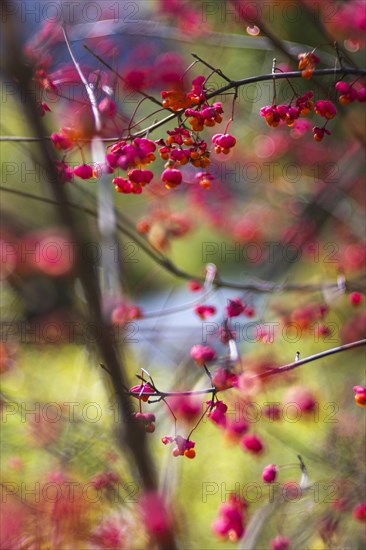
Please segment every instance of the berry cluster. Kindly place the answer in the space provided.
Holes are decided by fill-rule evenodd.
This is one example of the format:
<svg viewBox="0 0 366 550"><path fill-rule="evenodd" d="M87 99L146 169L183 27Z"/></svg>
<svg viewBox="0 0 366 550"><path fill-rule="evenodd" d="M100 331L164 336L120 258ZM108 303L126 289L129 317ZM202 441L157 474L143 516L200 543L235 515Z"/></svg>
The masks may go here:
<svg viewBox="0 0 366 550"><path fill-rule="evenodd" d="M226 415L228 409L227 405L219 400L212 404L210 401L207 401L211 409L207 417L222 430L227 440L234 442L240 442L241 439L244 433L248 431L249 427L248 422L244 419L237 419L231 420L227 414Z"/></svg>
<svg viewBox="0 0 366 550"><path fill-rule="evenodd" d="M184 180L179 168L189 163L198 168L207 169L210 163L210 152L206 141L197 136L205 127L210 127L222 121L223 108L221 102L215 102L212 106L207 103L204 86L205 77L199 76L192 81L192 90L188 94L175 90L162 92L163 102L163 107L176 111L185 110L185 114L191 127L191 131L183 125L167 131L168 138L155 141L159 148L159 154L162 159L167 161L161 179L167 189L177 188ZM128 180L121 178L115 178L114 182L122 192L141 192L143 186L151 181L152 177L150 172L141 176L141 181L136 182L129 174ZM215 146L215 151L227 153L237 142L230 134L219 134L212 139ZM212 176L205 171L195 175L201 187L209 188ZM127 160L122 164L107 156L107 161L113 168L117 163L120 168L125 169L132 165ZM133 156L133 163L146 164L140 155ZM119 147L118 143L111 150L112 155ZM149 142L154 145L150 153L155 151L156 146L154 142ZM123 142L123 154L127 144ZM147 160L151 161L156 159L149 156ZM136 145L137 137L132 145Z"/></svg>
<svg viewBox="0 0 366 550"><path fill-rule="evenodd" d="M146 432L149 433L153 433L155 430L155 421L156 419L154 414L150 413L146 413L137 412L134 416L137 421L142 423Z"/></svg>
<svg viewBox="0 0 366 550"><path fill-rule="evenodd" d="M155 393L155 389L147 382L142 384L131 387L129 391L133 394L132 395L138 399L140 408L139 412L134 413L133 416L136 421L142 424L144 428L147 433L153 433L155 430L155 422L156 418L154 414L150 413L142 413L141 402L147 402L149 398L149 394Z"/></svg>
<svg viewBox="0 0 366 550"><path fill-rule="evenodd" d="M188 457L186 458L192 459L197 455L194 449L195 445L195 442L187 438L178 435L174 437L170 436L164 436L162 439L162 444L166 445L174 442L176 446L175 446L171 454L175 457L182 456Z"/></svg>
<svg viewBox="0 0 366 550"><path fill-rule="evenodd" d="M366 87L362 87L356 88L355 85L356 83L349 84L343 81L337 82L335 87L339 94L338 102L342 104L347 105L355 101L356 100L360 102L366 102Z"/></svg>
<svg viewBox="0 0 366 550"><path fill-rule="evenodd" d="M146 184L150 183L153 177L153 172L149 170L133 169L128 171L127 175L127 179L122 177L116 177L113 179L113 183L117 192L127 194L132 193L136 194L140 194L143 188Z"/></svg>
<svg viewBox="0 0 366 550"><path fill-rule="evenodd" d="M298 56L299 62L298 69L302 71L302 77L306 79L310 79L316 66L320 61L320 60L313 51L311 52L300 53Z"/></svg>
<svg viewBox="0 0 366 550"><path fill-rule="evenodd" d="M119 167L125 170L132 168L140 167L142 165L148 165L156 159L154 153L156 149L156 145L155 142L146 138L134 138L131 143L122 140L116 143L110 148L110 152L107 156L106 159L111 168Z"/></svg>
<svg viewBox="0 0 366 550"><path fill-rule="evenodd" d="M162 180L168 189L177 187L182 181L182 176L177 167L182 166L190 162L194 167L206 169L210 163L210 154L207 143L199 137L198 133L203 131L205 127L212 127L222 122L223 107L221 102L214 102L211 106L207 101L204 76L199 76L192 80L192 91L186 94L178 90L162 91L163 107L178 111L185 109L184 113L191 128L191 131L181 126L167 132L169 137L165 140L161 139L157 142L161 147L159 151L161 158L167 161L166 169L163 173ZM215 152L227 154L236 142L235 138L229 134L217 134L211 139L215 146ZM212 177L207 171L196 174L196 179L203 188L209 188Z"/></svg>
<svg viewBox="0 0 366 550"><path fill-rule="evenodd" d="M208 418L216 424L220 426L225 426L226 424L226 413L228 408L226 404L222 401L218 400L217 401L213 403L209 400L210 401L206 401L207 405L211 405L211 409L209 413L208 414Z"/></svg>
<svg viewBox="0 0 366 550"><path fill-rule="evenodd" d="M281 122L290 127L294 126L296 121L300 117L308 116L312 110L318 115L326 119L325 125L322 127L315 126L313 129L313 136L316 141L321 141L325 134L330 135L330 131L325 128L326 123L330 120L334 118L337 112L335 105L329 100L319 100L314 104L312 100L314 93L309 91L297 98L295 107L291 102L287 105L282 104L278 105L265 106L260 109L260 115L264 117L268 126L276 128Z"/></svg>
<svg viewBox="0 0 366 550"><path fill-rule="evenodd" d="M152 182L155 173L145 167L156 160L155 152L158 145L160 157L166 162L160 179L168 190L179 187L183 181L183 175L180 168L189 163L193 166L202 170L195 175L195 179L202 188L210 188L213 177L208 171L211 152L206 140L200 136L200 132L222 122L223 108L221 102L208 103L206 85L207 79L200 74L192 80L191 90L186 93L181 87L180 82L175 83L172 90L161 91L162 108L178 113L179 125L167 131L168 137L153 141L146 137L121 140L112 145L107 153L104 165L99 168L104 172L112 174L117 169L128 171L126 175L114 177L113 183L117 192L124 194L141 194L144 187ZM332 133L326 127L327 123L336 116L337 110L331 99L321 99L313 103L314 92L310 90L300 96L294 90L294 96L288 104L276 104L274 99L272 104L260 108L260 115L265 118L267 125L273 128L283 125L297 129L302 133L308 128L305 122L299 122L300 117L306 117L312 112L325 119L324 126L313 126L313 139L319 142ZM64 154L64 158L57 162L56 168L61 180L65 182L70 181L73 175L85 180L97 177L96 170L85 162L81 142L81 134L73 128L64 127L57 133L52 134L51 139L56 149ZM339 102L344 105L357 101L362 102L366 101L366 88L356 80L350 84L342 80L336 83L335 88L339 95ZM227 155L236 144L236 138L227 132L228 124L224 132L216 134L211 138L215 153ZM310 79L316 66L320 61L314 51L300 53L298 67L305 79ZM100 114L114 122L117 115L117 104L107 95L98 105ZM50 76L41 68L35 71L35 80L41 91L41 99L44 90L58 91ZM66 154L77 147L83 156L83 163L73 169L65 163ZM40 102L42 114L49 110L48 105Z"/></svg>
<svg viewBox="0 0 366 550"><path fill-rule="evenodd" d="M55 132L51 134L51 140L55 148L59 151L67 151L73 148L76 140L77 136L72 128L64 127L60 129L60 133Z"/></svg>
<svg viewBox="0 0 366 550"><path fill-rule="evenodd" d="M173 130L167 131L169 137L165 141L162 139L157 142L161 147L159 150L160 155L163 160L168 160L167 167L178 166L183 166L189 162L196 167L206 168L210 164L209 157L209 151L207 151L207 143L203 140L194 135L187 129L177 127ZM183 148L184 144L187 148Z"/></svg>
<svg viewBox="0 0 366 550"><path fill-rule="evenodd" d="M206 80L204 76L197 76L192 82L192 88L190 92L186 93L180 90L166 91L162 91L161 94L163 100L162 104L164 108L173 110L174 111L178 111L185 109L194 105L198 105L206 99L204 84Z"/></svg>
<svg viewBox="0 0 366 550"><path fill-rule="evenodd" d="M113 309L111 316L111 320L113 325L118 326L123 325L133 320L140 319L143 317L143 313L141 309L137 306L133 305L122 304ZM134 391L140 391L139 389Z"/></svg>
<svg viewBox="0 0 366 550"><path fill-rule="evenodd" d="M314 107L312 99L314 95L312 91L307 91L301 96L297 97L295 104L293 106L291 101L288 105L283 104L266 106L260 109L260 115L264 117L268 126L273 127L279 126L282 120L287 126L291 127L300 116L304 117L310 114Z"/></svg>
<svg viewBox="0 0 366 550"><path fill-rule="evenodd" d="M202 131L206 127L213 127L217 123L222 123L222 118L223 110L221 102L216 102L211 106L204 106L201 110L195 109L190 108L185 110L185 116L190 117L188 121L193 131L198 132Z"/></svg>
<svg viewBox="0 0 366 550"><path fill-rule="evenodd" d="M237 385L238 380L238 376L232 372L225 368L221 367L217 368L212 375L212 380L213 384L218 391L226 390L233 387Z"/></svg>
<svg viewBox="0 0 366 550"><path fill-rule="evenodd" d="M153 172L142 167L150 164L156 159L154 152L156 149L156 145L153 141L146 138L135 138L130 144L125 141L119 141L110 148L110 153L106 155L107 166L113 171L117 167L128 171L127 178L117 176L113 179L113 183L117 192L127 194L131 193L140 194L144 186L150 183L154 176Z"/></svg>
<svg viewBox="0 0 366 550"><path fill-rule="evenodd" d="M300 97L295 93L289 104L283 104L277 105L274 98L272 105L265 106L260 109L260 115L264 117L268 126L275 128L284 123L289 127L296 126L296 121L301 117L307 116L314 110L315 114L326 119L325 123L322 127L316 126L313 127L313 139L318 142L322 141L325 135L330 135L331 133L326 127L327 122L336 116L337 110L333 102L329 99L321 99L314 104L312 99L314 95L313 91L308 91ZM339 94L339 103L346 105L356 100L360 102L366 101L366 87L362 86L356 81L351 84L342 81L338 81L335 86L336 90ZM320 61L313 51L299 54L299 63L298 67L302 72L303 78L310 79L316 66Z"/></svg>

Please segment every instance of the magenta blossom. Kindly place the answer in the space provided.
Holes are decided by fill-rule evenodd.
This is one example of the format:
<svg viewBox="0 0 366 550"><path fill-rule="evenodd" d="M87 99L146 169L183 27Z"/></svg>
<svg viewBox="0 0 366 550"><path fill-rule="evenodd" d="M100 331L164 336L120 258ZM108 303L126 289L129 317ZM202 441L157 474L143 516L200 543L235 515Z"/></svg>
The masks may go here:
<svg viewBox="0 0 366 550"><path fill-rule="evenodd" d="M89 179L93 177L93 167L87 164L83 164L83 165L76 166L74 169L74 174L82 179Z"/></svg>

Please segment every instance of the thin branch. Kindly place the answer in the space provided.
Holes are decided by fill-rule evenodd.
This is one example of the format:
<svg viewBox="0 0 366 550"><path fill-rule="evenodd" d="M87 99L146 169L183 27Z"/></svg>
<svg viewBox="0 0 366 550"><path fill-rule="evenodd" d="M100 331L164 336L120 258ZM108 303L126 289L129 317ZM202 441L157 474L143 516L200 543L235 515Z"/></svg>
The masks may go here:
<svg viewBox="0 0 366 550"><path fill-rule="evenodd" d="M281 367L275 368L256 375L250 376L250 379L260 379L279 374L286 371L293 370L303 365L323 358L338 353L366 345L366 339L362 339L317 353L297 361L285 365ZM139 396L144 395L151 397L156 397L160 396L163 397L186 396L208 394L212 394L218 392L217 387L205 388L207 389L175 392L165 392L161 391L153 393L128 392L129 395ZM220 391L225 391L232 388L228 388Z"/></svg>
<svg viewBox="0 0 366 550"><path fill-rule="evenodd" d="M98 133L101 131L102 127L101 119L96 98L94 93L83 73L79 64L73 54L64 22L63 22L61 26L67 48L70 56L75 67L84 86L88 96L93 113L96 131Z"/></svg>
<svg viewBox="0 0 366 550"><path fill-rule="evenodd" d="M123 82L126 84L126 79L119 74L113 67L97 54L91 50L88 46L84 45L84 48L96 59L106 67L118 78ZM140 90L136 90L136 92L143 96L146 99L148 99L154 103L157 104L162 107L161 102L154 97Z"/></svg>
<svg viewBox="0 0 366 550"><path fill-rule="evenodd" d="M192 57L196 58L195 59L203 64L209 68L214 72L216 73L229 83L233 82L232 81L232 80L225 75L222 71L221 69L217 69L210 64L206 61L201 58L201 57L194 53L191 53Z"/></svg>
<svg viewBox="0 0 366 550"><path fill-rule="evenodd" d="M366 339L356 341L342 345L313 355L293 362L278 368L272 369L256 376L256 378L266 378L270 376L295 369L303 365L334 354L356 348L362 346L366 345Z"/></svg>

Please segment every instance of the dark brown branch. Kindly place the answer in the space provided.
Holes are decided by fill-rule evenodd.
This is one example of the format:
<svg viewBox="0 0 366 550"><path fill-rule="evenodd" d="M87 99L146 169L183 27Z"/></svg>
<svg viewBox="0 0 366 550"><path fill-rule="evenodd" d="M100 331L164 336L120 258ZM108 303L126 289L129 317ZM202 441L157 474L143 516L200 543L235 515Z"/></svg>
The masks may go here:
<svg viewBox="0 0 366 550"><path fill-rule="evenodd" d="M277 368L271 369L263 373L251 376L250 379L265 378L295 369L301 366L335 354L357 348L366 345L366 338L320 352ZM213 387L197 390L174 392L166 392L160 391L153 393L127 392L131 395L137 396L146 395L150 397L155 397L159 396L164 397L185 396L194 395L211 394L217 392L217 388ZM219 391L227 391L229 388Z"/></svg>
<svg viewBox="0 0 366 550"><path fill-rule="evenodd" d="M236 89L243 86L259 82L288 79L291 78L302 78L302 71L292 71L283 73L267 74L250 77L238 80L234 80L211 93L207 94L207 100L221 95L229 90ZM313 71L314 76L338 75L343 76L349 75L366 76L366 69L346 68L333 69L335 68L318 69ZM183 114L184 109L170 114L159 121L140 131L130 135L129 138L141 137L145 135L147 131L151 132ZM0 136L0 141L37 141L50 140L50 136ZM101 138L105 142L115 142L120 140L120 136L108 138ZM90 142L92 139L81 139L80 142ZM149 100L151 96L146 95ZM154 99L154 104L158 101Z"/></svg>
<svg viewBox="0 0 366 550"><path fill-rule="evenodd" d="M272 369L256 376L256 377L261 378L265 378L295 369L303 365L320 359L331 355L352 349L366 345L366 339L356 341L333 348L293 362L278 368Z"/></svg>

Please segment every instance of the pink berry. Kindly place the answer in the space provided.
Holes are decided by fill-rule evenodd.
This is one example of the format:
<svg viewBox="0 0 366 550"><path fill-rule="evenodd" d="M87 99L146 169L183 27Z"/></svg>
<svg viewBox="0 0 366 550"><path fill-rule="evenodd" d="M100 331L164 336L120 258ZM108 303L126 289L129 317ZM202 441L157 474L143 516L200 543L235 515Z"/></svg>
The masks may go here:
<svg viewBox="0 0 366 550"><path fill-rule="evenodd" d="M229 148L233 147L236 143L236 141L235 137L229 134L225 134L220 137L217 140L218 145L219 145L224 148Z"/></svg>
<svg viewBox="0 0 366 550"><path fill-rule="evenodd" d="M269 464L271 465L266 466L263 471L262 476L263 481L267 483L271 483L276 480L278 470L277 466L274 464Z"/></svg>
<svg viewBox="0 0 366 550"><path fill-rule="evenodd" d="M360 102L365 102L366 100L366 87L363 87L357 91L357 100Z"/></svg>
<svg viewBox="0 0 366 550"><path fill-rule="evenodd" d="M286 550L289 548L290 540L289 538L279 535L276 538L271 541L271 546L272 550Z"/></svg>
<svg viewBox="0 0 366 550"><path fill-rule="evenodd" d="M228 152L230 148L234 147L236 143L236 138L230 134L217 134L212 137L212 141L216 146L216 152L220 153L221 151L225 153L227 153Z"/></svg>
<svg viewBox="0 0 366 550"><path fill-rule="evenodd" d="M191 350L190 354L191 356L196 362L199 366L203 366L206 362L211 361L216 358L216 354L215 352L211 347L198 344L192 347Z"/></svg>
<svg viewBox="0 0 366 550"><path fill-rule="evenodd" d="M212 409L208 414L208 418L216 424L220 426L226 426L226 424L227 418L226 420L227 405L221 401L217 401ZM208 405L210 402L209 400Z"/></svg>
<svg viewBox="0 0 366 550"><path fill-rule="evenodd" d="M259 454L263 451L264 447L262 442L260 438L254 434L245 434L241 440L241 446L246 450L254 454Z"/></svg>
<svg viewBox="0 0 366 550"><path fill-rule="evenodd" d="M316 114L317 114L324 117L328 120L333 119L337 112L335 105L330 101L328 100L320 100L315 103L314 111L315 109Z"/></svg>
<svg viewBox="0 0 366 550"><path fill-rule="evenodd" d="M84 164L82 165L76 166L74 169L74 174L82 179L89 179L93 177L93 169L90 165Z"/></svg>
<svg viewBox="0 0 366 550"><path fill-rule="evenodd" d="M363 298L361 294L358 292L352 292L349 297L350 302L353 306L357 306L361 303Z"/></svg>
<svg viewBox="0 0 366 550"><path fill-rule="evenodd" d="M331 133L330 131L325 128L315 127L313 129L313 134L314 140L320 142L324 137L324 135L330 135Z"/></svg>
<svg viewBox="0 0 366 550"><path fill-rule="evenodd" d="M168 189L174 188L180 185L182 181L182 174L179 170L170 168L164 170L162 174L161 178L165 185Z"/></svg>
<svg viewBox="0 0 366 550"><path fill-rule="evenodd" d="M228 317L234 317L238 316L243 313L244 313L245 309L245 306L239 298L236 298L232 300L229 300L229 304L228 304L225 309L227 318Z"/></svg>
<svg viewBox="0 0 366 550"><path fill-rule="evenodd" d="M366 502L364 502L357 504L353 509L352 514L354 519L361 522L366 522Z"/></svg>
<svg viewBox="0 0 366 550"><path fill-rule="evenodd" d="M177 419L191 423L198 418L202 410L202 406L201 401L198 396L177 395L173 397L169 400L170 407Z"/></svg>
<svg viewBox="0 0 366 550"><path fill-rule="evenodd" d="M55 165L60 181L64 183L64 182L71 181L73 177L73 169L64 162L59 160L55 160Z"/></svg>
<svg viewBox="0 0 366 550"><path fill-rule="evenodd" d="M145 413L144 416L146 422L149 423L154 422L156 419L155 415L152 413Z"/></svg>
<svg viewBox="0 0 366 550"><path fill-rule="evenodd" d="M212 381L214 385L219 391L227 389L232 387L236 385L239 376L235 374L222 367L220 367L213 373L212 377Z"/></svg>
<svg viewBox="0 0 366 550"><path fill-rule="evenodd" d="M143 184L150 183L154 175L152 171L148 170L133 169L128 172L128 176L130 181L134 183Z"/></svg>
<svg viewBox="0 0 366 550"><path fill-rule="evenodd" d="M317 403L316 398L312 391L304 386L294 386L287 391L284 397L284 402L287 404L294 404L294 407L299 409L299 415L301 418L301 413L309 414L313 412L317 407Z"/></svg>
<svg viewBox="0 0 366 550"><path fill-rule="evenodd" d="M222 539L228 538L230 541L234 542L241 538L245 531L245 527L244 522L245 518L244 514L247 503L234 494L232 494L227 502L221 505L219 511L219 515L213 523L212 528L215 534Z"/></svg>
<svg viewBox="0 0 366 550"><path fill-rule="evenodd" d="M113 100L112 101L109 97L105 97L99 104L98 107L100 112L104 114L105 116L113 118L116 113L116 109L117 111L116 105Z"/></svg>
<svg viewBox="0 0 366 550"><path fill-rule="evenodd" d="M196 306L195 305L194 312L203 320L213 315L215 315L217 309L213 306L207 306L200 304Z"/></svg>
<svg viewBox="0 0 366 550"><path fill-rule="evenodd" d="M61 128L61 132L60 134L56 133L51 134L51 139L54 146L57 150L64 151L72 148L73 147L73 143L71 139L69 137L65 136Z"/></svg>
<svg viewBox="0 0 366 550"><path fill-rule="evenodd" d="M347 83L343 81L338 81L335 86L338 92L343 95L349 93L350 87L351 86Z"/></svg>
<svg viewBox="0 0 366 550"><path fill-rule="evenodd" d="M280 420L281 416L281 409L278 405L274 404L268 404L270 405L265 405L263 408L263 414L272 421L275 421Z"/></svg>
<svg viewBox="0 0 366 550"><path fill-rule="evenodd" d="M227 422L225 427L226 431L226 435L231 438L235 439L239 437L245 433L249 428L249 424L244 420L238 420L240 421L235 421L228 423Z"/></svg>
<svg viewBox="0 0 366 550"><path fill-rule="evenodd" d="M202 289L202 284L195 280L191 280L190 282L189 280L188 286L189 290L193 292L196 292Z"/></svg>

